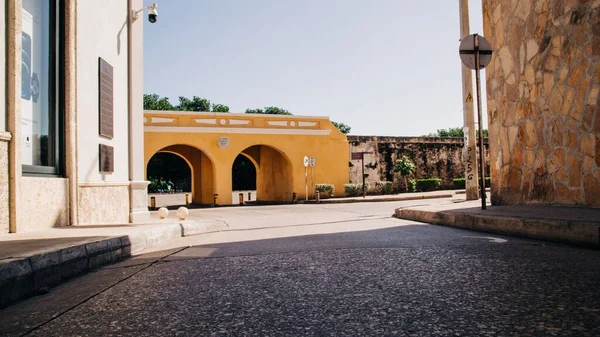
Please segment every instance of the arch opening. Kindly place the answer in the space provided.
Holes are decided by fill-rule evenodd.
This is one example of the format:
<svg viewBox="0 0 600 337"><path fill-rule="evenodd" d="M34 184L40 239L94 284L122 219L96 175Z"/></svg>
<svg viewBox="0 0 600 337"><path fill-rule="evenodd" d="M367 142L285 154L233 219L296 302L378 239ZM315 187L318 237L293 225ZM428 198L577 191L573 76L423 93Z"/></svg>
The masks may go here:
<svg viewBox="0 0 600 337"><path fill-rule="evenodd" d="M168 152L157 152L150 160L147 167L147 180L151 182L148 188L148 193L178 193L191 192L191 184L192 176L191 167L185 159L176 154Z"/></svg>
<svg viewBox="0 0 600 337"><path fill-rule="evenodd" d="M151 183L148 190L149 197L154 196L156 201L156 207L166 206L185 205L188 201L193 204L198 205L208 204L213 204L214 182L214 165L211 159L201 150L188 145L171 145L160 150L155 153L148 162L146 167L147 177ZM189 194L189 200L186 200L186 194ZM157 182L153 185L153 180ZM172 184L168 184L170 179Z"/></svg>
<svg viewBox="0 0 600 337"><path fill-rule="evenodd" d="M273 147L265 145L254 145L243 150L236 158L232 166L232 186L233 200L234 204L250 201L267 202L289 202L292 200L293 188L293 169L290 161L283 152ZM244 193L242 197L239 197L239 193ZM255 168L255 173L251 170Z"/></svg>

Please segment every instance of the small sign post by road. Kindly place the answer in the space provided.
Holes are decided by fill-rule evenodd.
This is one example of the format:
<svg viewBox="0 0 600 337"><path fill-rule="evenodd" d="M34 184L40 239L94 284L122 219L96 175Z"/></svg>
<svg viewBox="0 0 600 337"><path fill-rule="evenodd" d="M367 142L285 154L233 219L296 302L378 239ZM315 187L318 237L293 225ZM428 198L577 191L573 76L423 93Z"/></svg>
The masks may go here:
<svg viewBox="0 0 600 337"><path fill-rule="evenodd" d="M303 160L303 164L305 168L305 200L308 201L308 174L309 158L308 156L304 156Z"/></svg>
<svg viewBox="0 0 600 337"><path fill-rule="evenodd" d="M481 105L480 70L486 67L491 61L493 52L489 43L485 38L477 34L473 34L467 36L462 39L459 49L459 53L461 60L466 67L475 70L476 74L476 95L478 116L479 150L480 185L481 191L482 209L486 209L485 167L483 141L483 131Z"/></svg>
<svg viewBox="0 0 600 337"><path fill-rule="evenodd" d="M372 154L372 152L352 152L351 155L351 159L354 160L361 160L362 172L362 188L363 198L367 197L366 196L365 174L364 165L364 155L367 154Z"/></svg>
<svg viewBox="0 0 600 337"><path fill-rule="evenodd" d="M315 191L314 174L315 158L311 156L309 159L309 165L311 169L311 188L313 200L315 197Z"/></svg>

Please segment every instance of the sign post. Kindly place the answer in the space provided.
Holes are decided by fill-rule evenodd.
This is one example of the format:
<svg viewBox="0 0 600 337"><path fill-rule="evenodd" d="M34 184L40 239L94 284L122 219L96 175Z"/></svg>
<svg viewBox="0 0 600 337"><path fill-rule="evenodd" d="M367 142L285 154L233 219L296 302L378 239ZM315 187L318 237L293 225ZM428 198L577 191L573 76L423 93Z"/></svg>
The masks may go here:
<svg viewBox="0 0 600 337"><path fill-rule="evenodd" d="M476 200L479 198L478 183L478 173L476 135L474 107L472 71L467 67L461 64L462 82L463 119L464 123L463 127L464 141L463 155L466 196L466 200ZM459 0L460 33L459 38L469 35L470 30L469 19L468 0Z"/></svg>
<svg viewBox="0 0 600 337"><path fill-rule="evenodd" d="M308 173L307 175L309 163L309 158L306 156L304 156L303 160L303 164L305 168L305 200L308 201Z"/></svg>
<svg viewBox="0 0 600 337"><path fill-rule="evenodd" d="M315 196L315 190L314 175L315 157L310 157L309 160L309 164L311 168L311 188L313 196L313 199Z"/></svg>
<svg viewBox="0 0 600 337"><path fill-rule="evenodd" d="M372 152L352 152L352 156L351 159L354 160L361 160L362 172L362 190L363 198L367 197L366 196L366 191L364 165L364 154L372 154Z"/></svg>
<svg viewBox="0 0 600 337"><path fill-rule="evenodd" d="M492 50L488 41L483 37L477 34L469 35L462 39L459 49L460 58L464 65L471 69L474 69L476 73L476 98L477 102L478 122L479 150L479 173L482 205L482 209L486 209L485 163L484 157L483 132L481 105L480 76L480 69L484 68L491 62L492 54Z"/></svg>

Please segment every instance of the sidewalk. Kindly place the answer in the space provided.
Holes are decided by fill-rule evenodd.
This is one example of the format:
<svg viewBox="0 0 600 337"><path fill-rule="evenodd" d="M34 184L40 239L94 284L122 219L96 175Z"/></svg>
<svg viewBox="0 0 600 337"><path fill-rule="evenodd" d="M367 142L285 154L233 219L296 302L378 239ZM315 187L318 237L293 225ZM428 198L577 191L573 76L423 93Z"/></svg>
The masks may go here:
<svg viewBox="0 0 600 337"><path fill-rule="evenodd" d="M600 249L600 208L569 206L529 205L492 206L488 203L485 210L481 210L481 200L467 201L460 197L452 199L442 199L425 206L401 208L395 210L395 214L397 218L435 224L462 228L472 230L566 243L591 248Z"/></svg>
<svg viewBox="0 0 600 337"><path fill-rule="evenodd" d="M222 229L226 225L218 220L180 221L172 216L164 220L152 219L149 223L141 224L107 225L90 225L61 227L42 231L4 235L0 236L0 308L10 303L47 290L69 278L133 255L149 247L178 238Z"/></svg>

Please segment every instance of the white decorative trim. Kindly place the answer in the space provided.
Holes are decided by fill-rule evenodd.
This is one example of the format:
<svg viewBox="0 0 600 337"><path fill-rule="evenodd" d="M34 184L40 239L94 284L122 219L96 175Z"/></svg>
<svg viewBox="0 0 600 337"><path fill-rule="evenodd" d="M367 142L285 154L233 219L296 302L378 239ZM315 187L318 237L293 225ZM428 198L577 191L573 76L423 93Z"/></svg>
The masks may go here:
<svg viewBox="0 0 600 337"><path fill-rule="evenodd" d="M130 182L78 182L78 187L86 188L93 187L126 187L130 186Z"/></svg>
<svg viewBox="0 0 600 337"><path fill-rule="evenodd" d="M276 126L286 126L287 128L287 121L267 121L268 126L269 125Z"/></svg>
<svg viewBox="0 0 600 337"><path fill-rule="evenodd" d="M174 121L176 119L171 118L153 117L151 117L151 123L170 123Z"/></svg>
<svg viewBox="0 0 600 337"><path fill-rule="evenodd" d="M296 122L295 121L291 121L290 124L290 126L295 127L296 126Z"/></svg>
<svg viewBox="0 0 600 337"><path fill-rule="evenodd" d="M330 129L322 130L292 129L262 128L233 128L211 127L188 127L166 126L144 126L144 132L162 132L185 133L217 133L221 134L225 133L236 134L261 134L284 135L305 135L326 136L330 135L331 131Z"/></svg>
<svg viewBox="0 0 600 337"><path fill-rule="evenodd" d="M11 140L12 138L12 136L10 132L0 132L0 141L5 141L7 142Z"/></svg>
<svg viewBox="0 0 600 337"><path fill-rule="evenodd" d="M236 120L230 119L229 122L230 125L247 125L251 122L248 120Z"/></svg>
<svg viewBox="0 0 600 337"><path fill-rule="evenodd" d="M149 110L145 110L144 113L146 115L150 114L163 115L192 115L200 117L206 116L207 117L219 118L226 117L240 117L242 118L255 117L271 119L308 119L329 120L329 117L325 116L312 116L290 115L259 114L233 113L214 113L208 112L186 111L171 111Z"/></svg>
<svg viewBox="0 0 600 337"><path fill-rule="evenodd" d="M198 124L211 124L215 125L217 124L217 120L215 119L194 119L194 121Z"/></svg>
<svg viewBox="0 0 600 337"><path fill-rule="evenodd" d="M303 121L299 122L299 126L302 127L310 127L315 126L318 124L315 122L301 122Z"/></svg>
<svg viewBox="0 0 600 337"><path fill-rule="evenodd" d="M226 125L227 123L226 119L221 119L220 122L221 125Z"/></svg>

